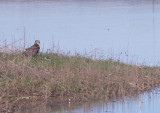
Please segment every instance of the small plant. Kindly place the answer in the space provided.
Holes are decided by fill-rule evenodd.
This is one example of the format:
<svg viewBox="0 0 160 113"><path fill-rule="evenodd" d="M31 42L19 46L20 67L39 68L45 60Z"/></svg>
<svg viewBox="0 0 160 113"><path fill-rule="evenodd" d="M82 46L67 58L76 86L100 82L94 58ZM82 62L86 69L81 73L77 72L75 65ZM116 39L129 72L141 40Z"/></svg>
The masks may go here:
<svg viewBox="0 0 160 113"><path fill-rule="evenodd" d="M0 97L2 97L0 104L7 104L4 102L8 99L14 101L19 97L28 97L37 96L37 98L42 99L52 97L56 98L57 100L61 99L61 100L65 97L74 97L75 99L82 98L80 99L87 98L104 98L109 99L122 98L126 96L133 96L142 92L149 90L156 87L160 85L160 67L154 67L144 66L141 68L135 65L128 65L120 62L113 59L103 60L94 60L90 58L86 58L82 56L69 56L61 54L49 53L40 53L40 55L34 58L30 57L26 57L19 53L0 53ZM31 101L34 101L33 97Z"/></svg>

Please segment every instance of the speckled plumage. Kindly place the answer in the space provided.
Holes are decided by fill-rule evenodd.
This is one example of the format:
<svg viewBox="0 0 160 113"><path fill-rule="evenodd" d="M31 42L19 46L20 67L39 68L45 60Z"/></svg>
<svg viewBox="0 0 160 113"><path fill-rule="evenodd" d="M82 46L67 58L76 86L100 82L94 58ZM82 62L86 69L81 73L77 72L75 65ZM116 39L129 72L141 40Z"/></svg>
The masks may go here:
<svg viewBox="0 0 160 113"><path fill-rule="evenodd" d="M39 53L40 48L39 43L40 45L40 41L38 40L36 40L33 46L30 47L24 50L26 51L24 52L25 56L29 56L34 57Z"/></svg>

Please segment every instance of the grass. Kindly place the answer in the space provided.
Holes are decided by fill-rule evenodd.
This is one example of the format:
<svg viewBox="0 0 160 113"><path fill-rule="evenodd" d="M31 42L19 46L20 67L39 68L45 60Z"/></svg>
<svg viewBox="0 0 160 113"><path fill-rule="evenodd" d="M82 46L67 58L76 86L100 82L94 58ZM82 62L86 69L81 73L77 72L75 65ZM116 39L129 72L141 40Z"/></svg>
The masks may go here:
<svg viewBox="0 0 160 113"><path fill-rule="evenodd" d="M61 100L72 97L75 100L82 100L100 98L112 99L123 98L127 96L133 96L145 91L151 90L153 88L160 86L160 68L158 67L139 66L133 65L128 65L111 59L107 60L91 60L93 59L83 57L79 55L74 56L70 56L59 54L50 53L46 54L41 52L37 57L33 58L26 57L21 54L7 53L0 53L0 106L5 109L7 104L12 105L19 102L19 100L26 98L32 100L32 101L43 100L50 98Z"/></svg>

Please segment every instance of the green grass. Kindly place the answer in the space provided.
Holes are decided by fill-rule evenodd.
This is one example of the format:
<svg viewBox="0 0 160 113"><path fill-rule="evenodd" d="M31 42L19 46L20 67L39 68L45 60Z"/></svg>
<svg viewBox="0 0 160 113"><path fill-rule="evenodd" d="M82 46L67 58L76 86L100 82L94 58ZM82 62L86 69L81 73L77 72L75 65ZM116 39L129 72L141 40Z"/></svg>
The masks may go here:
<svg viewBox="0 0 160 113"><path fill-rule="evenodd" d="M70 97L85 99L102 98L111 99L122 98L126 96L133 96L139 93L150 90L160 85L160 67L150 67L144 66L142 67L134 65L128 65L111 59L107 60L92 60L92 59L79 56L68 56L56 54L46 54L42 53L34 58L29 58L24 56L20 54L0 54L0 96L3 101L10 99L15 100L20 97L29 97L33 100L32 96L38 95L37 99L38 98L46 98L53 97L59 99Z"/></svg>

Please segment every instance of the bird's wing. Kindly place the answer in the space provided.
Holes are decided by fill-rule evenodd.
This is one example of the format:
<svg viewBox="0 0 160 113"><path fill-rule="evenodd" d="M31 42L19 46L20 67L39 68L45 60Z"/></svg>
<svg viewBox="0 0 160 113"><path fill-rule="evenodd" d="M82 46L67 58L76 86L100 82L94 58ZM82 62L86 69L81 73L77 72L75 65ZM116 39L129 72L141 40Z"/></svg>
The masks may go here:
<svg viewBox="0 0 160 113"><path fill-rule="evenodd" d="M39 47L32 45L34 46L32 46L28 48L24 50L28 51L26 50L32 50L39 49Z"/></svg>

